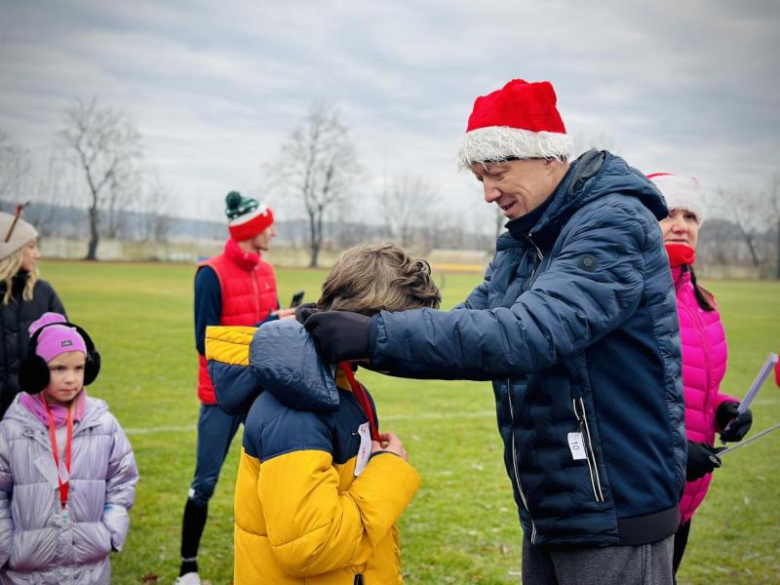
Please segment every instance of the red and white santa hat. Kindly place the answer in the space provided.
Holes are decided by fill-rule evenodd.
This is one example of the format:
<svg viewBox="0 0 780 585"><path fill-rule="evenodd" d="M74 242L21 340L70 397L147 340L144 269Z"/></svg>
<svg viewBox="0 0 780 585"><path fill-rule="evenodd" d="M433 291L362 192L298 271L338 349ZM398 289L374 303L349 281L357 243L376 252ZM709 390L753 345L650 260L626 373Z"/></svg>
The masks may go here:
<svg viewBox="0 0 780 585"><path fill-rule="evenodd" d="M691 211L695 216L700 226L705 219L706 197L704 189L696 178L668 173L652 173L647 176L660 190L665 199L670 212L677 209Z"/></svg>
<svg viewBox="0 0 780 585"><path fill-rule="evenodd" d="M556 106L557 98L551 83L547 81L531 83L517 79L509 82L501 89L476 99L461 146L459 156L459 166L467 169L474 162L495 162L517 159L542 158L566 158L571 154L572 144Z"/></svg>

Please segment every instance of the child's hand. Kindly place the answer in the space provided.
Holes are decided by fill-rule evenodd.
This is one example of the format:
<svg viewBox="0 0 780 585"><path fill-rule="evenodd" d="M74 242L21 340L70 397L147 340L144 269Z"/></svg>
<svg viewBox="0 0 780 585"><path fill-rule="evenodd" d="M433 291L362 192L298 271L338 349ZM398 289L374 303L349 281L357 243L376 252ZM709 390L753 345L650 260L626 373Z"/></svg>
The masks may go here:
<svg viewBox="0 0 780 585"><path fill-rule="evenodd" d="M280 309L273 312L272 314L276 316L281 320L287 319L294 318L296 309L292 308L285 309Z"/></svg>
<svg viewBox="0 0 780 585"><path fill-rule="evenodd" d="M380 434L381 442L376 441L372 441L372 454L382 451L390 452L408 461L408 455L403 446L401 441L395 433L389 432Z"/></svg>

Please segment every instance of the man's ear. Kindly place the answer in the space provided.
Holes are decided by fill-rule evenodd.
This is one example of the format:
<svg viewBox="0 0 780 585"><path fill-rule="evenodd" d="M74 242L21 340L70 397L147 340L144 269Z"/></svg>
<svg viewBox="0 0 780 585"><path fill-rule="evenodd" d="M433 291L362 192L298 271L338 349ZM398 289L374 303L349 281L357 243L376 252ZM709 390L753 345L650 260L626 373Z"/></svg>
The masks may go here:
<svg viewBox="0 0 780 585"><path fill-rule="evenodd" d="M558 172L563 167L567 164L567 162L557 158L553 157L551 158L545 159L545 169L548 174L552 175Z"/></svg>
<svg viewBox="0 0 780 585"><path fill-rule="evenodd" d="M559 163L558 159L554 158L548 158L544 160L544 166L545 172L549 175L553 175L557 168L557 163Z"/></svg>

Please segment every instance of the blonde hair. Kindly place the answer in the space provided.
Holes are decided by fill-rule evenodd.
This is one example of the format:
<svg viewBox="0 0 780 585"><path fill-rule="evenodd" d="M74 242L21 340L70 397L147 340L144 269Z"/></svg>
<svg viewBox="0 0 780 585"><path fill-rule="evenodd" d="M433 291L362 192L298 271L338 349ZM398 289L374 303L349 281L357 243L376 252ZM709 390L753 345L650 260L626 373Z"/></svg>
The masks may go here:
<svg viewBox="0 0 780 585"><path fill-rule="evenodd" d="M5 290L2 300L2 305L5 306L9 304L12 299L13 291L13 277L17 275L20 271L23 259L23 253L28 244L25 244L22 248L0 261L0 282L5 282ZM33 296L33 290L39 277L39 273L37 265L29 274L25 284L22 296L23 300L28 302L32 300Z"/></svg>
<svg viewBox="0 0 780 585"><path fill-rule="evenodd" d="M376 314L383 310L396 311L427 307L438 308L441 301L441 295L432 278L430 265L424 260L411 258L403 249L391 244L373 244L354 248L345 252L327 276L322 288L322 294L317 303L319 310L349 311L370 315Z"/></svg>

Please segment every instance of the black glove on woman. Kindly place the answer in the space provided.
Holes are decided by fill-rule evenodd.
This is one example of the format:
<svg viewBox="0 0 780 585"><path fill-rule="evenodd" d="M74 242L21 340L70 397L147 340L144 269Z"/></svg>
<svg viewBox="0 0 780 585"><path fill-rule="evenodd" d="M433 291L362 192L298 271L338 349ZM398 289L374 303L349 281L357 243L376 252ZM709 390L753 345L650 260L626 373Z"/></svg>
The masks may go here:
<svg viewBox="0 0 780 585"><path fill-rule="evenodd" d="M715 448L703 443L688 441L688 450L686 474L687 481L693 481L701 478L715 469L721 467L722 462L716 454L726 448L722 447Z"/></svg>
<svg viewBox="0 0 780 585"><path fill-rule="evenodd" d="M748 433L752 423L752 413L749 408L744 413L737 415L739 403L735 402L724 402L716 409L716 421L719 427L726 430L721 431L720 437L723 442L736 442L741 440Z"/></svg>

